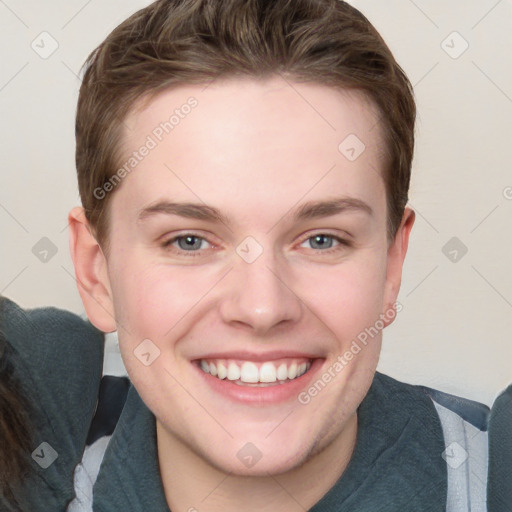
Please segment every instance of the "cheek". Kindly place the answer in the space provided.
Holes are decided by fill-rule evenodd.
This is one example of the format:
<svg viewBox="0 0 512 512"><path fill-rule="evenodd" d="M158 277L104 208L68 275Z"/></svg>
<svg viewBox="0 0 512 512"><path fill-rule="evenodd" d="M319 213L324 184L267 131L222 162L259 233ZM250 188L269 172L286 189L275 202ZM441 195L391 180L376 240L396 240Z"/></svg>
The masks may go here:
<svg viewBox="0 0 512 512"><path fill-rule="evenodd" d="M300 275L296 275L298 294L308 307L323 324L333 331L341 342L345 342L357 336L362 330L374 324L382 310L386 275L385 260L377 254L368 251L367 257L362 258L331 267L316 267Z"/></svg>
<svg viewBox="0 0 512 512"><path fill-rule="evenodd" d="M139 265L135 262L124 272L119 272L112 285L115 305L116 319L121 324L127 327L131 338L141 337L159 339L170 330L179 317L184 315L188 301L187 295L194 295L190 282L184 283L179 275L169 276L165 271L151 265Z"/></svg>
<svg viewBox="0 0 512 512"><path fill-rule="evenodd" d="M174 272L133 258L125 262L123 267L111 280L116 319L118 327L119 347L124 364L133 383L141 389L152 388L166 381L168 386L173 386L164 368L175 361L175 341L185 334L186 322L181 321L197 300L193 284L189 279L184 279L180 272ZM157 353L158 357L148 366L143 365L138 357L147 352L147 346L152 356ZM143 351L138 347L144 347ZM147 340L151 341L149 346Z"/></svg>

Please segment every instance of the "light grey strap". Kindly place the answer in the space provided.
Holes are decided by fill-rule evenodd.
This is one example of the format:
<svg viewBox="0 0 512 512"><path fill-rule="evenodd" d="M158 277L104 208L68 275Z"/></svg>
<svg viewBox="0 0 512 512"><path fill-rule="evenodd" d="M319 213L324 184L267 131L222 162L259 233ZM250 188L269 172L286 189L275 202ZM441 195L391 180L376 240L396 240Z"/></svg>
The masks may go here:
<svg viewBox="0 0 512 512"><path fill-rule="evenodd" d="M487 512L486 499L488 460L488 433L480 430L471 424L465 421L457 414L433 401L441 421L445 442L445 450L441 455L447 464L448 478L448 492L446 512Z"/></svg>
<svg viewBox="0 0 512 512"><path fill-rule="evenodd" d="M92 512L93 492L93 487L98 475L105 451L112 436L104 436L85 448L82 460L76 467L74 473L74 479L75 499L68 505L67 512Z"/></svg>

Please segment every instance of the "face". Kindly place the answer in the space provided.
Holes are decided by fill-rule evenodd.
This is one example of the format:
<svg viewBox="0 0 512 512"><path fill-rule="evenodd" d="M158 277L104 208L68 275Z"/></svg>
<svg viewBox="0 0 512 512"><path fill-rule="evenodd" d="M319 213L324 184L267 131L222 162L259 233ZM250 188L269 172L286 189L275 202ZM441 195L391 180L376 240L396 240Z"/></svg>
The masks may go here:
<svg viewBox="0 0 512 512"><path fill-rule="evenodd" d="M382 176L383 148L376 109L360 94L312 84L292 84L277 78L269 80L231 79L204 86L183 87L160 94L147 107L126 118L124 145L127 162L136 150L137 164L122 180L111 199L109 247L104 284L115 316L123 359L134 386L157 419L159 434L182 444L215 467L238 474L276 474L295 468L339 438L370 386L378 360L383 322L388 323L398 290L403 256L399 242L390 244L386 236L386 195ZM373 326L381 329L363 344L361 333ZM262 457L253 467L241 462L246 454ZM172 128L164 124L177 108Z"/></svg>

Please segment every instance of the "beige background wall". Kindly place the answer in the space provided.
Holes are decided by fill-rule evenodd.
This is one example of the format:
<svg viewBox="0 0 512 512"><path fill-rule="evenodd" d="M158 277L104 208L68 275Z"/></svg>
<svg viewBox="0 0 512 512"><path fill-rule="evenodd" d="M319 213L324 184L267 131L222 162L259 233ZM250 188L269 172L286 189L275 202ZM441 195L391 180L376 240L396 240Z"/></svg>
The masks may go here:
<svg viewBox="0 0 512 512"><path fill-rule="evenodd" d="M404 306L395 323L385 331L380 371L407 382L424 384L489 404L512 379L512 0L481 0L353 0L353 4L371 20L384 37L415 86L419 112L417 142L410 201L417 213L399 299ZM0 1L0 107L1 111L0 194L0 292L27 308L51 304L83 314L68 251L67 211L79 202L74 169L74 115L79 83L77 75L85 58L121 20L149 2L137 0L50 0ZM40 261L45 249L48 262Z"/></svg>

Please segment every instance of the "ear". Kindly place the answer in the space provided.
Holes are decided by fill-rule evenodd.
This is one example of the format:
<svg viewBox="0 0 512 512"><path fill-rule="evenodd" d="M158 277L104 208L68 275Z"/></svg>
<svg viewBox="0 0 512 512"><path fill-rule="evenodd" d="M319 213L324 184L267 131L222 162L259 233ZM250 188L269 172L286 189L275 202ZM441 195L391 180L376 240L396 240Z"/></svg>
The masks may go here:
<svg viewBox="0 0 512 512"><path fill-rule="evenodd" d="M387 257L387 265L386 282L384 298L384 303L383 320L386 326L391 324L396 316L396 312L391 316L385 313L395 309L395 304L400 289L401 283L403 264L408 248L409 236L415 220L415 212L410 208L406 206L401 223L397 231L394 239L388 248Z"/></svg>
<svg viewBox="0 0 512 512"><path fill-rule="evenodd" d="M87 219L83 208L78 207L71 210L68 216L70 231L70 250L75 270L75 275L78 289L88 317L92 324L104 332L112 332L116 330L116 325L110 283L107 270L107 262L102 250L93 234L93 231Z"/></svg>

